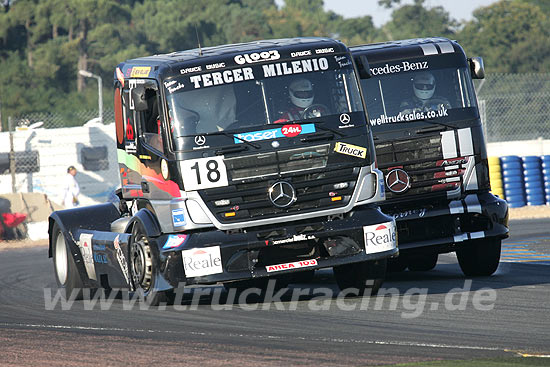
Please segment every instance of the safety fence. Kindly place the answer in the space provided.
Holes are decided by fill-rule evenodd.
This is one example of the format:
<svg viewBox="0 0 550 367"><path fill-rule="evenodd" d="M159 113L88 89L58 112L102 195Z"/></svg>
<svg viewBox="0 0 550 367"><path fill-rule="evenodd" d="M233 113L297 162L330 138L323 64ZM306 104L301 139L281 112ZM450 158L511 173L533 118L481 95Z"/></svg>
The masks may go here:
<svg viewBox="0 0 550 367"><path fill-rule="evenodd" d="M503 142L521 140L550 139L550 102L550 73L542 73L538 74L490 74L484 79L475 82L482 122L484 126L485 135L488 142Z"/></svg>

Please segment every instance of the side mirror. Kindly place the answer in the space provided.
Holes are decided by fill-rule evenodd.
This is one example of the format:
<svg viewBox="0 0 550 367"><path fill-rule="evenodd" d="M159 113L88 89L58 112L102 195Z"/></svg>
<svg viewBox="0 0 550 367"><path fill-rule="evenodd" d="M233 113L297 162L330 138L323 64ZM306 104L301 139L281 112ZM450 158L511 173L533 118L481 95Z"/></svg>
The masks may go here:
<svg viewBox="0 0 550 367"><path fill-rule="evenodd" d="M366 56L364 55L360 55L360 56L356 58L356 62L360 78L363 79L368 79L372 77L372 73L371 73L369 64Z"/></svg>
<svg viewBox="0 0 550 367"><path fill-rule="evenodd" d="M482 57L474 57L470 59L468 59L472 76L472 78L477 79L484 79L485 75L484 64Z"/></svg>
<svg viewBox="0 0 550 367"><path fill-rule="evenodd" d="M147 101L145 95L145 87L141 85L139 86L135 86L137 87L131 89L131 98L133 99L134 105L134 109L137 111L144 111L148 109L148 106Z"/></svg>

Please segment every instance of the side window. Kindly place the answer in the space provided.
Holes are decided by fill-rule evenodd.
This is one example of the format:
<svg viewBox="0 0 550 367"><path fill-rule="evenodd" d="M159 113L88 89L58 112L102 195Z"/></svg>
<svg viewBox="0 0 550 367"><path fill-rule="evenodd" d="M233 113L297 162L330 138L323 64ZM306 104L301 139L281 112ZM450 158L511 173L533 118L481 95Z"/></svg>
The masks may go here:
<svg viewBox="0 0 550 367"><path fill-rule="evenodd" d="M164 152L163 144L162 125L159 107L159 97L156 90L152 88L145 88L145 98L147 105L147 109L139 112L140 122L140 126L143 138L143 142L153 148L161 152Z"/></svg>

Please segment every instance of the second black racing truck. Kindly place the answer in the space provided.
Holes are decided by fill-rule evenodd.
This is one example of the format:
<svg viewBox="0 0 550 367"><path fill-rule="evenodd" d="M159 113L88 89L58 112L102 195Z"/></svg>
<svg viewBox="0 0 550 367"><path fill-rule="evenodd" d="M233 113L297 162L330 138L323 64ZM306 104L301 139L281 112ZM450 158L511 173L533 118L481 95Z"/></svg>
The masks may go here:
<svg viewBox="0 0 550 367"><path fill-rule="evenodd" d="M401 256L390 263L392 270L429 270L436 266L439 253L456 252L461 269L467 275L490 275L498 268L502 239L508 236L508 207L505 201L491 194L490 189L486 146L472 78L484 78L484 66L481 58L467 58L463 49L457 42L444 38L427 38L396 41L352 47L352 52L362 75L361 84L366 102L369 121L374 134L378 167L384 173L387 199L382 205L382 211L396 218Z"/></svg>

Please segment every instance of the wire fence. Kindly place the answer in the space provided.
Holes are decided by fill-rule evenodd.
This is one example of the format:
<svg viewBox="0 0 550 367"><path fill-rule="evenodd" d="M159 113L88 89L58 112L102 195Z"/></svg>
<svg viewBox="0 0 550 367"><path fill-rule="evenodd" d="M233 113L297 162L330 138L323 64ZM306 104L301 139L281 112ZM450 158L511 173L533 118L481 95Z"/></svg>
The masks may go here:
<svg viewBox="0 0 550 367"><path fill-rule="evenodd" d="M53 112L39 112L29 113L14 117L11 118L11 125L9 128L10 131L16 130L20 130L39 127L49 129L68 127L83 126L87 124L99 123L98 110L83 110L79 111L73 111L65 113ZM108 109L103 111L103 124L108 124L114 121L114 109Z"/></svg>
<svg viewBox="0 0 550 367"><path fill-rule="evenodd" d="M480 108L480 112L485 131L485 135L488 142L501 142L540 139L550 139L550 73L543 73L539 74L490 74L484 79L476 82L476 90Z"/></svg>

